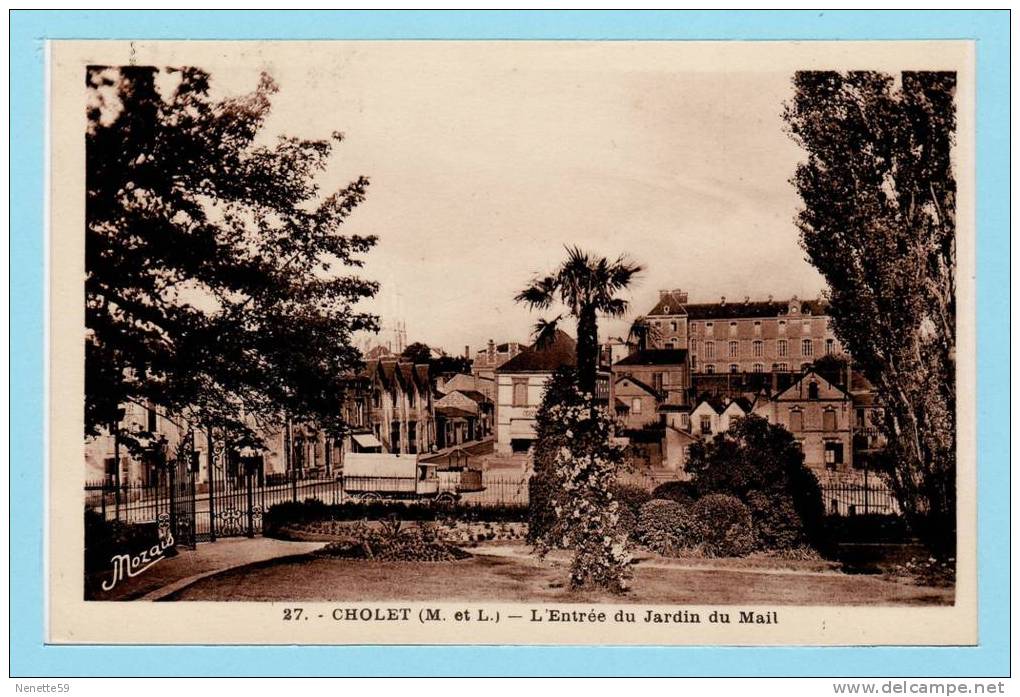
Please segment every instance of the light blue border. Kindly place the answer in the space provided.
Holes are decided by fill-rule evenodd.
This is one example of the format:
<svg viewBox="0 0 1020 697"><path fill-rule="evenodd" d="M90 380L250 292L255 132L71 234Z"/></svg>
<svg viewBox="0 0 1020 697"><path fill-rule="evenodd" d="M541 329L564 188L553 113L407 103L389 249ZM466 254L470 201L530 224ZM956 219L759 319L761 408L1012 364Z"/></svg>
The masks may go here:
<svg viewBox="0 0 1020 697"><path fill-rule="evenodd" d="M11 88L11 578L12 676L287 675L580 675L1002 676L1009 674L1009 402L1006 369L1009 364L1009 15L1007 11L833 11L470 12L104 11L13 11L10 18ZM700 39L973 39L977 41L978 295L979 580L980 646L976 648L791 648L249 647L60 647L43 645L43 326L44 40L50 38L113 39L615 39L685 40Z"/></svg>

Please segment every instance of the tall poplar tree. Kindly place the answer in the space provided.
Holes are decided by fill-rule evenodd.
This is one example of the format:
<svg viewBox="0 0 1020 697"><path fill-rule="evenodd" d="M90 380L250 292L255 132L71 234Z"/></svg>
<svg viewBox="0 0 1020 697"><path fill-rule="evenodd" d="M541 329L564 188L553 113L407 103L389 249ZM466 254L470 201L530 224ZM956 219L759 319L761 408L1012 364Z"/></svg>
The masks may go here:
<svg viewBox="0 0 1020 697"><path fill-rule="evenodd" d="M956 535L956 184L953 171L956 74L945 72L904 72L898 77L876 72L809 72L798 72L793 79L794 95L783 114L792 136L808 154L792 179L804 204L796 220L808 258L828 281L830 310L836 334L879 393L885 418L881 425L889 440L891 463L890 484L913 527L935 553L953 555Z"/></svg>

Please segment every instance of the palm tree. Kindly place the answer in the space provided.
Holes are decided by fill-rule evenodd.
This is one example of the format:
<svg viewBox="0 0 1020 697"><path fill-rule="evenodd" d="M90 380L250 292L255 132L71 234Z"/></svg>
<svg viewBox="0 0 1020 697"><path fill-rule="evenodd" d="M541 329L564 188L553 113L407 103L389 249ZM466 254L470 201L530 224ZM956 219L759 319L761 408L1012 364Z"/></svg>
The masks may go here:
<svg viewBox="0 0 1020 697"><path fill-rule="evenodd" d="M627 312L628 302L615 296L617 292L626 289L643 268L622 256L613 261L587 253L576 247L567 247L567 260L545 278L537 278L514 299L534 309L549 309L557 300L565 307L565 312L550 320L541 319L535 324L536 346L548 345L554 338L560 322L566 315L575 318L577 329L577 350L578 384L583 392L594 393L599 352L597 321L599 314L609 317L621 317Z"/></svg>
<svg viewBox="0 0 1020 697"><path fill-rule="evenodd" d="M633 320L627 335L627 342L636 341L639 350L643 351L650 345L656 345L662 340L662 333L658 327L646 316L639 316Z"/></svg>

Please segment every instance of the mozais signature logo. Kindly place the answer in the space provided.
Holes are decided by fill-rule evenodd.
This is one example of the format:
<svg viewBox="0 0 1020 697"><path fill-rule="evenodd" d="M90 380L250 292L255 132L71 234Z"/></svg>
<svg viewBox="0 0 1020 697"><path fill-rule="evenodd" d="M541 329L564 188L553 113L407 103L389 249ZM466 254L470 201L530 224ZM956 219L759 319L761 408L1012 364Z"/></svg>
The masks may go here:
<svg viewBox="0 0 1020 697"><path fill-rule="evenodd" d="M170 526L168 517L161 516L159 523L159 542L150 548L135 555L123 554L116 555L111 558L112 570L112 577L108 580L103 582L101 586L104 591L111 591L117 584L126 579L135 577L143 573L156 564L166 558L165 552L174 545L175 541Z"/></svg>

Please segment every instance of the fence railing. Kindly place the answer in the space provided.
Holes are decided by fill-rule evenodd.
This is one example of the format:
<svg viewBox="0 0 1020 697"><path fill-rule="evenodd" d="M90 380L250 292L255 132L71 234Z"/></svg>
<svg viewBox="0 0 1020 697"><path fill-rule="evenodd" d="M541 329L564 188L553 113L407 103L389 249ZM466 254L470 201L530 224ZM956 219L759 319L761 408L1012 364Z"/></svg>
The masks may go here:
<svg viewBox="0 0 1020 697"><path fill-rule="evenodd" d="M824 483L820 486L826 514L840 516L871 515L901 515L900 507L893 493L886 487L882 485L868 485L849 483Z"/></svg>
<svg viewBox="0 0 1020 697"><path fill-rule="evenodd" d="M500 506L526 506L528 502L527 476L523 473L491 475L485 471L479 476L475 474L454 484L390 477L323 477L292 479L268 476L249 487L244 476L215 482L211 498L208 485L195 485L195 530L200 536L213 532L214 516L223 524L225 517L244 517L249 507L257 507L259 516L275 504L316 499L328 504L339 504L360 500L390 502L398 505L418 501L432 501L445 492L464 505L493 507ZM153 522L169 508L169 493L167 487L158 483L126 482L117 487L111 481L86 482L85 489L85 505L107 519L133 523Z"/></svg>
<svg viewBox="0 0 1020 697"><path fill-rule="evenodd" d="M255 507L258 518L271 507L281 503L316 499L328 504L367 500L400 505L417 501L433 501L443 491L454 493L458 503L467 506L495 507L502 506L526 506L528 502L528 476L523 472L481 472L481 481L471 480L468 486L452 491L448 485L425 485L412 479L369 477L280 479L267 477L249 487L243 476L215 483L211 498L208 487L196 486L194 503L196 532L200 537L226 534L230 530L242 528L250 509ZM129 482L115 487L112 482L100 481L85 484L85 505L107 519L133 523L155 522L169 507L169 489L161 483ZM827 514L841 516L870 515L900 515L900 508L892 492L884 486L826 482L821 484L822 500ZM661 481L650 478L639 483L635 477L627 482L646 485L651 489Z"/></svg>

